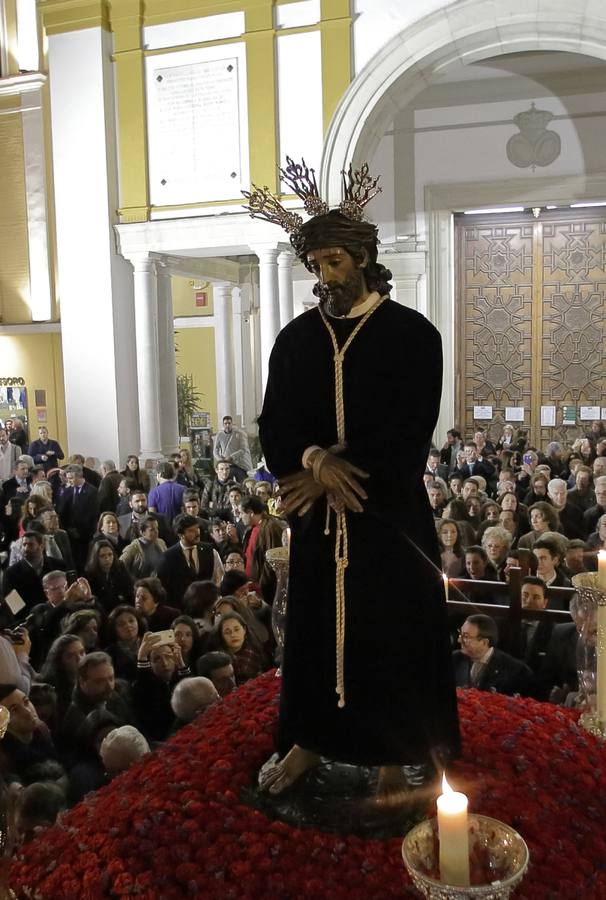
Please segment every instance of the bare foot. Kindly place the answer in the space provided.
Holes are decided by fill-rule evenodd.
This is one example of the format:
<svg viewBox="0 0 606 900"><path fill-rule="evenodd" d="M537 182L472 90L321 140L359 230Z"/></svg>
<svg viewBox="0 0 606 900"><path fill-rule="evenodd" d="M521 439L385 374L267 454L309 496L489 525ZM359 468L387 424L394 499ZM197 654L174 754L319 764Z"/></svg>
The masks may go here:
<svg viewBox="0 0 606 900"><path fill-rule="evenodd" d="M377 787L377 793L374 801L377 806L384 808L393 808L402 806L410 803L411 798L411 794L409 786L401 766L382 766L379 771Z"/></svg>
<svg viewBox="0 0 606 900"><path fill-rule="evenodd" d="M263 766L259 774L259 786L262 791L267 791L273 795L278 795L288 788L303 774L309 769L319 764L320 759L318 755L295 744L282 760L273 761L273 757Z"/></svg>

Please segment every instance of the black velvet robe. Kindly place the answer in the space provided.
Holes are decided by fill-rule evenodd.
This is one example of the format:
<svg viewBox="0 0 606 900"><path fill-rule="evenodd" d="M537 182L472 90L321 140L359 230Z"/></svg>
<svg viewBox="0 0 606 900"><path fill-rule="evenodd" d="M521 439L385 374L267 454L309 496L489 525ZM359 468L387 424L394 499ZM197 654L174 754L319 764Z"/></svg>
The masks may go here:
<svg viewBox="0 0 606 900"><path fill-rule="evenodd" d="M326 503L321 498L304 518L292 517L289 593L281 698L278 749L283 754L295 743L338 761L364 765L406 764L424 760L434 748L456 755L459 749L458 716L435 529L422 477L439 407L442 371L441 340L435 328L420 314L386 299L362 327L347 351L344 363L345 430L348 447L342 456L371 474L364 484L369 496L362 514L348 513L349 566L346 571L345 708L338 709L336 692L334 514L329 537L324 534ZM268 467L278 478L301 470L302 452L312 444L327 448L337 443L333 351L331 339L317 308L296 318L280 332L270 358L269 377L258 430ZM341 347L359 319L331 320ZM425 553L437 568L422 558Z"/></svg>

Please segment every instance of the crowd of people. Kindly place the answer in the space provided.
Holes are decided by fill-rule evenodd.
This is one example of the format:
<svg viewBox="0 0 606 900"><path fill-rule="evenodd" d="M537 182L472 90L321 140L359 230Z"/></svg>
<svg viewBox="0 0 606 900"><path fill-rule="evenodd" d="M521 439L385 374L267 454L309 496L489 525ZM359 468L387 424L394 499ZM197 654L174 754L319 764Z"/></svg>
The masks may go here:
<svg viewBox="0 0 606 900"><path fill-rule="evenodd" d="M120 471L112 460L100 461L75 454L63 465L64 451L43 426L36 441L28 443L23 424L0 427L0 561L2 568L0 655L0 703L11 712L7 734L0 744L0 775L16 785L16 819L21 839L54 821L60 811L95 790L238 686L274 665L276 649L270 619L276 579L266 559L267 551L286 542L278 483L262 464L254 470L245 435L226 416L216 444L214 477L202 477L186 448L152 469L141 467L137 455L130 455ZM522 549L531 551L532 573L522 581L523 609L569 608L548 595L550 586L569 586L571 575L595 569L597 550L606 547L606 431L596 422L588 434L566 449L554 441L542 451L528 446L526 435L507 426L495 445L481 428L468 441L452 428L443 447L430 450L424 479L436 526L443 570L449 578L505 582ZM560 701L578 689L575 651L581 617L573 599L570 624L526 621L520 659L503 652L497 622L484 614L470 615L453 635L453 664L458 685ZM487 593L481 602L504 601Z"/></svg>
<svg viewBox="0 0 606 900"><path fill-rule="evenodd" d="M576 653L579 634L588 627L576 596L556 593L549 589L572 587L572 576L597 570L597 551L606 548L606 431L601 422L593 422L587 434L566 447L553 440L542 450L529 446L526 433L506 425L499 440L495 444L481 427L466 441L457 429L449 430L444 447L430 450L424 478L437 529L443 571L447 577L471 581L508 582L510 568L519 566L522 554L531 574L522 580L521 603L523 610L553 609L570 612L570 623L529 617L522 621L520 654L515 658L498 647L507 640L506 626L500 630L494 618L483 614L471 615L458 630L454 660L457 685L571 703L580 702ZM486 591L477 602L507 604L502 591ZM475 594L461 586L470 600Z"/></svg>
<svg viewBox="0 0 606 900"><path fill-rule="evenodd" d="M0 427L0 562L2 569L2 603L0 612L0 702L10 713L9 729L0 744L0 776L15 787L17 829L22 840L54 821L61 811L105 783L238 686L273 666L276 648L270 619L276 577L265 558L268 548L282 546L286 522L279 517L280 501L273 477L261 466L253 470L245 433L236 430L227 416L216 444L219 451L234 449L236 459L216 457L213 478L201 476L185 449L151 469L140 466L137 454L129 455L121 471L112 460L100 461L75 454L64 463L63 449L40 427L38 440L28 444L22 422L23 444L14 444L12 422Z"/></svg>

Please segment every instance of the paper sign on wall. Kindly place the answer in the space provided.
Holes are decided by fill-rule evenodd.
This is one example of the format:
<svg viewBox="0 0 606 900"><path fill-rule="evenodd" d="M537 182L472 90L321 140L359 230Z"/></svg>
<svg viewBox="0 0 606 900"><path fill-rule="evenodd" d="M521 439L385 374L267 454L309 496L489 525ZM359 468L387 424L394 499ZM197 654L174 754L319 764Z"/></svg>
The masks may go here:
<svg viewBox="0 0 606 900"><path fill-rule="evenodd" d="M601 410L601 420L606 420L606 407L602 407Z"/></svg>
<svg viewBox="0 0 606 900"><path fill-rule="evenodd" d="M580 406L580 419L583 421L592 420L596 419L596 420L600 419L600 406Z"/></svg>
<svg viewBox="0 0 606 900"><path fill-rule="evenodd" d="M493 406L473 406L473 415L475 420L491 420L493 415Z"/></svg>
<svg viewBox="0 0 606 900"><path fill-rule="evenodd" d="M562 425L576 425L577 407L575 406L563 406L563 418Z"/></svg>
<svg viewBox="0 0 606 900"><path fill-rule="evenodd" d="M505 407L505 419L510 422L514 421L519 422L524 422L524 407Z"/></svg>
<svg viewBox="0 0 606 900"><path fill-rule="evenodd" d="M556 406L541 406L541 426L546 427L554 427L556 423Z"/></svg>

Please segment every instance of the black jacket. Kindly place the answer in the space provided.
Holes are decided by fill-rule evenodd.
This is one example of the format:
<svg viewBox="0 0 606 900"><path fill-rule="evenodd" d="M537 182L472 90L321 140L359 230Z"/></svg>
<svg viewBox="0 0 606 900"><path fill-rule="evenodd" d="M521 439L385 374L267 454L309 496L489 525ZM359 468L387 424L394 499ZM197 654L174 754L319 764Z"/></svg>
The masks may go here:
<svg viewBox="0 0 606 900"><path fill-rule="evenodd" d="M106 614L110 613L115 607L122 604L133 605L134 599L133 583L123 563L117 561L110 571L107 577L97 572L88 572L87 577L91 586L91 590L99 605Z"/></svg>
<svg viewBox="0 0 606 900"><path fill-rule="evenodd" d="M27 476L26 480L28 488L28 492L18 492L19 485L15 476L14 476L2 482L2 501L5 505L12 497L21 497L25 500L29 495L29 489L31 486L31 477Z"/></svg>
<svg viewBox="0 0 606 900"><path fill-rule="evenodd" d="M561 530L568 539L585 539L587 535L585 529L583 516L583 512L580 507L571 502L567 502L565 507L558 511L560 522Z"/></svg>
<svg viewBox="0 0 606 900"><path fill-rule="evenodd" d="M124 476L120 472L113 470L103 477L98 489L99 513L108 512L115 512L119 500L118 487Z"/></svg>
<svg viewBox="0 0 606 900"><path fill-rule="evenodd" d="M34 568L24 559L7 568L4 574L2 595L4 599L14 588L19 594L27 606L19 613L18 618L22 620L35 605L47 602L42 586L42 578L46 573L56 570L65 570L65 565L58 559L44 555L41 573L39 576Z"/></svg>
<svg viewBox="0 0 606 900"><path fill-rule="evenodd" d="M158 576L168 594L169 602L179 608L183 607L183 597L186 590L193 581L212 580L214 565L214 545L207 543L201 543L197 545L198 555L198 569L194 572L189 566L180 543L171 547L164 553L158 566Z"/></svg>
<svg viewBox="0 0 606 900"><path fill-rule="evenodd" d="M63 528L69 533L70 539L89 542L95 531L98 518L98 492L92 485L85 481L81 486L66 488L58 503L58 511Z"/></svg>
<svg viewBox="0 0 606 900"><path fill-rule="evenodd" d="M137 524L133 522L133 513L131 509L129 512L118 517L120 536L127 545L140 536L140 532ZM165 542L167 546L174 544L175 540L174 534L168 525L164 516L158 513L149 514L158 522L160 538Z"/></svg>
<svg viewBox="0 0 606 900"><path fill-rule="evenodd" d="M172 692L177 682L191 674L189 668L176 672L169 683L164 682L154 675L150 663L138 663L136 677L133 686L133 698L134 708L140 722L142 731L150 741L162 741L166 739L174 719L174 715L170 703Z"/></svg>
<svg viewBox="0 0 606 900"><path fill-rule="evenodd" d="M600 517L606 513L606 509L599 504L595 504L585 511L583 515L583 526L586 534L588 535L597 530L597 523Z"/></svg>
<svg viewBox="0 0 606 900"><path fill-rule="evenodd" d="M548 645L537 676L537 683L544 697L547 697L554 686L561 687L567 686L569 691L576 691L578 687L577 652L577 647L579 636L575 623L554 624Z"/></svg>
<svg viewBox="0 0 606 900"><path fill-rule="evenodd" d="M527 664L494 647L493 654L484 669L476 689L501 693L509 695L520 694L526 697L530 691L532 680L532 671ZM473 661L460 650L456 650L453 654L453 659L456 687L472 687L471 672Z"/></svg>
<svg viewBox="0 0 606 900"><path fill-rule="evenodd" d="M496 473L494 466L486 460L480 457L473 465L473 473L468 463L459 468L458 471L465 479L476 475L482 476L488 481L494 480Z"/></svg>

